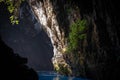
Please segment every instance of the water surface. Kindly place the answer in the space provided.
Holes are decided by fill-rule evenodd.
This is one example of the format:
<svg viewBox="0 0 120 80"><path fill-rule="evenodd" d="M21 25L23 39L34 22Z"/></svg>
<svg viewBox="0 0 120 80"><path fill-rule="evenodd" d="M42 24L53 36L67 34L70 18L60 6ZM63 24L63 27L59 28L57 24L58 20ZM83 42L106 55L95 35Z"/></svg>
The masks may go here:
<svg viewBox="0 0 120 80"><path fill-rule="evenodd" d="M49 71L40 71L42 72L38 72L39 80L87 80L89 79L77 78L73 77L69 77L57 74L57 73Z"/></svg>

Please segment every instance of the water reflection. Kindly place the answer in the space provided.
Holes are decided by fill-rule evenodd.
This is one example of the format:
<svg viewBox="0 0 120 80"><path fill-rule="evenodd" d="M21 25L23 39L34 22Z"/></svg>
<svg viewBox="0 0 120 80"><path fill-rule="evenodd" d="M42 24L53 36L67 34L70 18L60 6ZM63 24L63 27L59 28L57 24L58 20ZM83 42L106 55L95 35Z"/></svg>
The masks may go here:
<svg viewBox="0 0 120 80"><path fill-rule="evenodd" d="M73 77L69 77L61 75L60 75L54 72L44 71L42 72L38 72L39 78L39 80L89 80L87 79L79 78Z"/></svg>
<svg viewBox="0 0 120 80"><path fill-rule="evenodd" d="M57 76L52 79L54 80L60 80L60 78L57 74Z"/></svg>

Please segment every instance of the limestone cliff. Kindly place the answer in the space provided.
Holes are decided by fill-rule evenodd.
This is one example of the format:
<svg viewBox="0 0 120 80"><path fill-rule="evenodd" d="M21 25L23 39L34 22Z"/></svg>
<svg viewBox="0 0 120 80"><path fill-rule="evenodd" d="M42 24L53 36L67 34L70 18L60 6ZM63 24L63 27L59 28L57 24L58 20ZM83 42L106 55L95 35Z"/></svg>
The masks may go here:
<svg viewBox="0 0 120 80"><path fill-rule="evenodd" d="M119 5L117 2L110 0L99 1L93 0L88 0L90 1L84 0L75 1L73 0L28 0L29 3L36 18L40 23L50 38L53 46L54 57L53 57L52 61L56 70L63 74L79 76L87 77L98 80L102 80L104 79L108 80L108 78L115 79L119 78L118 74L116 73L120 71L119 67L120 67L118 64L120 64L120 39L119 35L120 31L119 24L120 19L119 12L116 11L119 10ZM68 38L70 31L70 27L76 20L81 19L81 20L86 19L87 21L87 27L86 31L84 31L85 36L87 37L83 39L78 41L79 48L75 51L73 51L68 53L66 52L68 45L69 41Z"/></svg>
<svg viewBox="0 0 120 80"><path fill-rule="evenodd" d="M65 33L62 28L63 26L60 27L59 22L58 24L57 16L59 12L55 10L53 6L56 6L55 8L57 8L57 2L58 1L53 2L53 5L52 2L49 0L41 1L33 0L29 0L29 3L35 15L37 20L40 22L41 26L43 26L43 28L46 32L50 38L53 46L54 57L52 59L53 65L54 63L54 68L57 70L59 70L59 65L61 65L67 68L68 69L68 73L72 74L71 73L70 66L67 64L63 57L64 49L66 48L67 44L67 42L65 40Z"/></svg>

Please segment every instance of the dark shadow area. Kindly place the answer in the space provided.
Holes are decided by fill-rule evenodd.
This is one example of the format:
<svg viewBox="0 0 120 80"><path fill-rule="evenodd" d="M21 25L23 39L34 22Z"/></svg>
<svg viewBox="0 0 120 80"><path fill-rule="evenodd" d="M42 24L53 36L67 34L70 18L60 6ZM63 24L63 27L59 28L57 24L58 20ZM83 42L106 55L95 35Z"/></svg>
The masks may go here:
<svg viewBox="0 0 120 80"><path fill-rule="evenodd" d="M53 56L53 50L52 52L53 46L52 48L51 42L47 35L42 29L40 26L40 24L34 17L32 13L30 8L27 3L23 3L21 6L20 15L20 21L18 25L16 25L12 26L9 20L10 15L6 8L7 7L3 4L0 4L0 32L2 40L10 47L12 48L14 52L19 54L20 56L25 57L29 60L28 61L27 65L30 67L31 67L37 71L49 71L53 70L53 66L51 60L51 59Z"/></svg>
<svg viewBox="0 0 120 80"><path fill-rule="evenodd" d="M0 71L1 76L0 79L3 80L8 80L6 79L15 80L38 80L38 76L36 72L31 68L30 68L24 64L28 63L27 62L27 59L25 58L20 57L19 55L14 53L12 49L7 46L1 39L1 35L0 37L0 54L1 52L0 59L0 66L1 64Z"/></svg>
<svg viewBox="0 0 120 80"><path fill-rule="evenodd" d="M57 22L58 20L58 25L60 26L60 30L64 31L65 33L65 37L67 37L69 33L69 25L70 25L68 17L68 13L66 9L65 10L65 5L68 6L66 5L70 2L66 0L56 0L58 1L51 0L51 4L52 2L53 10L56 12L54 12L56 16ZM56 6L57 6L57 7L56 8Z"/></svg>
<svg viewBox="0 0 120 80"><path fill-rule="evenodd" d="M88 42L86 47L83 48L87 50L86 51L84 54L86 57L86 61L85 65L86 69L86 75L94 80L117 80L120 78L119 74L120 70L120 36L119 37L120 31L120 12L117 10L120 10L120 6L118 2L119 1L107 0L100 1L94 0L78 0L80 1L75 1L75 2L78 6L81 13L82 18L86 17L84 16L88 16L92 17L88 19L93 19L92 25L90 26L89 27L88 35L89 35L87 39ZM92 64L92 65L96 65L93 67L88 67ZM93 33L93 31L96 31L96 33ZM97 27L96 28L96 29L93 28ZM95 37L94 38L94 39L91 38ZM93 25L96 24L95 26ZM98 38L98 42L97 40ZM97 47L98 46L100 47Z"/></svg>

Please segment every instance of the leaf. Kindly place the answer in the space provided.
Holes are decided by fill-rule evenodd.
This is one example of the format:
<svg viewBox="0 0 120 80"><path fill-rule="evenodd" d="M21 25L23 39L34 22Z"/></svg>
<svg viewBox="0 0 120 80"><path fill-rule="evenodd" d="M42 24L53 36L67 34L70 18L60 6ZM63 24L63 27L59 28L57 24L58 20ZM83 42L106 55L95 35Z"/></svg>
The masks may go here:
<svg viewBox="0 0 120 80"><path fill-rule="evenodd" d="M19 24L19 22L20 21L16 20L16 24Z"/></svg>

